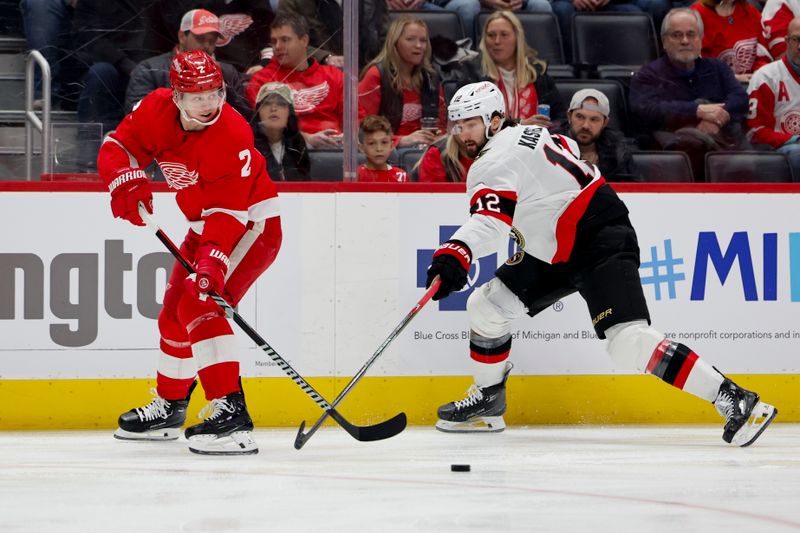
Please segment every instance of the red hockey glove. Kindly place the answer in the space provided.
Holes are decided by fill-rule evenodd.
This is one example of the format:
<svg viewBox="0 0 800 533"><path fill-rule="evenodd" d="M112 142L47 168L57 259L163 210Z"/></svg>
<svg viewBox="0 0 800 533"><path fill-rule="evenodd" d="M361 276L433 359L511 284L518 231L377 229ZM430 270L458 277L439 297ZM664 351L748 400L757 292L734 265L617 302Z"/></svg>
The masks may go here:
<svg viewBox="0 0 800 533"><path fill-rule="evenodd" d="M442 299L452 293L460 290L466 285L468 272L472 259L472 253L470 249L464 242L456 240L449 240L442 244L434 253L432 262L427 271L427 277L426 288L430 286L435 276L439 276L441 280L439 288L432 298L435 301Z"/></svg>
<svg viewBox="0 0 800 533"><path fill-rule="evenodd" d="M228 256L223 252L219 250L216 246L207 244L200 247L195 257L195 265L196 275L191 275L186 278L184 282L185 286L188 291L201 299L205 300L207 293L213 291L220 294L224 286L224 281L230 262Z"/></svg>
<svg viewBox="0 0 800 533"><path fill-rule="evenodd" d="M113 216L124 219L139 227L145 225L138 211L138 203L143 202L149 214L153 212L152 194L150 189L149 180L144 170L127 167L116 172L108 187L111 194L111 207Z"/></svg>

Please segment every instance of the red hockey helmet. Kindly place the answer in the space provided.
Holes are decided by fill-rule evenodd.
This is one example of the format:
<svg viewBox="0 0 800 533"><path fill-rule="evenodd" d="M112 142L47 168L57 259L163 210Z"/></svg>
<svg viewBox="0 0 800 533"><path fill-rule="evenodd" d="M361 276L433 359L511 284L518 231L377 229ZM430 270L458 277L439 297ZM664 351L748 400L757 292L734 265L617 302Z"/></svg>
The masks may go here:
<svg viewBox="0 0 800 533"><path fill-rule="evenodd" d="M177 54L173 59L169 73L170 85L174 91L186 93L206 92L224 87L223 75L219 66L204 50L193 50Z"/></svg>

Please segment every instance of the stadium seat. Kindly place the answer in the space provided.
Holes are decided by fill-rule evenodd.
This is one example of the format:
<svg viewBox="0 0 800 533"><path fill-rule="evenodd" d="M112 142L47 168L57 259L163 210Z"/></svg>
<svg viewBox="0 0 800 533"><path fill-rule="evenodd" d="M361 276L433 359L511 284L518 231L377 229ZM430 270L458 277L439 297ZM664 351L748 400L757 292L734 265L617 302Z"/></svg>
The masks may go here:
<svg viewBox="0 0 800 533"><path fill-rule="evenodd" d="M389 11L389 17L392 20L404 15L408 15L423 20L426 24L428 28L429 38L438 35L455 41L465 38L465 33L461 19L457 12L453 11L439 11L412 10L408 11Z"/></svg>
<svg viewBox="0 0 800 533"><path fill-rule="evenodd" d="M640 151L632 153L633 160L645 182L693 182L694 178L691 168L690 161L686 153L674 151Z"/></svg>
<svg viewBox="0 0 800 533"><path fill-rule="evenodd" d="M750 151L727 152L718 151L707 153L705 159L705 178L707 182L719 183L723 182L738 183L754 182L763 183L786 183L794 181L793 173L788 160L784 154L776 152Z"/></svg>
<svg viewBox="0 0 800 533"><path fill-rule="evenodd" d="M308 150L311 167L310 172L312 181L342 181L344 173L343 170L343 152L340 150Z"/></svg>
<svg viewBox="0 0 800 533"><path fill-rule="evenodd" d="M627 134L628 126L627 106L625 99L624 90L620 82L612 80L561 79L555 81L557 88L565 104L568 108L573 95L579 90L587 88L592 88L600 91L608 97L610 109L609 127L616 129Z"/></svg>
<svg viewBox="0 0 800 533"><path fill-rule="evenodd" d="M414 168L426 150L413 149L415 150L406 150L401 154L399 166L403 168L408 174L410 181L417 181L417 174L414 170Z"/></svg>
<svg viewBox="0 0 800 533"><path fill-rule="evenodd" d="M652 20L648 13L593 12L589 13L578 12L573 15L573 62L584 68L641 66L658 58L659 54L658 42Z"/></svg>
<svg viewBox="0 0 800 533"><path fill-rule="evenodd" d="M558 23L556 16L552 13L515 12L523 27L527 44L537 51L539 57L552 65L564 65L566 61ZM491 13L483 11L476 19L477 26L476 35L480 38L486 21Z"/></svg>

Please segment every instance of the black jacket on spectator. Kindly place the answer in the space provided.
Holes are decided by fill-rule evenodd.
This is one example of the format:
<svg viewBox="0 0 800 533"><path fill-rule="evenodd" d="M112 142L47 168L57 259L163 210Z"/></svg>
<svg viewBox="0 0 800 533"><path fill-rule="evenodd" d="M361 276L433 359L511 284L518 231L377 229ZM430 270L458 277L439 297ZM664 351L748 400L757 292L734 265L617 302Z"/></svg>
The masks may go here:
<svg viewBox="0 0 800 533"><path fill-rule="evenodd" d="M240 31L228 44L216 48L215 55L219 60L228 62L240 71L244 71L248 67L260 62L260 51L270 44L270 25L274 17L268 0L154 0L150 8L145 15L147 20L147 31L146 42L148 47L157 49L158 54L171 50L176 44L181 19L188 10L200 8L205 9L220 17L220 25L223 33ZM243 30L238 25L241 20L240 13L249 16L253 23Z"/></svg>
<svg viewBox="0 0 800 533"><path fill-rule="evenodd" d="M126 94L125 113L129 113L133 106L145 96L156 89L169 87L169 75L170 63L176 52L172 51L146 60L138 64L131 75ZM232 65L220 61L219 63L226 85L226 101L243 116L246 120L250 121L253 115L253 111L244 97L244 82L242 77Z"/></svg>
<svg viewBox="0 0 800 533"><path fill-rule="evenodd" d="M129 76L139 62L158 53L153 49L145 45L145 28L142 15L152 1L116 0L80 0L74 10L72 26L74 49L79 60L87 68L93 64L102 62L114 65L122 74Z"/></svg>
<svg viewBox="0 0 800 533"><path fill-rule="evenodd" d="M606 127L594 143L598 156L598 167L607 181L612 182L641 182L643 179L633 160L630 148L621 132ZM558 133L573 138L567 124Z"/></svg>
<svg viewBox="0 0 800 533"><path fill-rule="evenodd" d="M254 147L262 153L267 161L267 170L270 177L273 181L310 181L310 159L305 141L299 131L293 134L285 134L283 139L284 151L282 161L277 161L270 147L269 142L265 135L261 133L256 125L254 134L255 138Z"/></svg>
<svg viewBox="0 0 800 533"><path fill-rule="evenodd" d="M720 60L713 58L700 58L695 61L695 67L692 71L676 68L665 56L644 66L631 78L630 101L633 114L644 128L651 130L663 130L674 131L683 127L696 125L699 121L696 114L698 105L702 103L725 103L725 110L731 115L731 120L722 131L740 128L748 108L748 97L742 85L737 81L731 68Z"/></svg>

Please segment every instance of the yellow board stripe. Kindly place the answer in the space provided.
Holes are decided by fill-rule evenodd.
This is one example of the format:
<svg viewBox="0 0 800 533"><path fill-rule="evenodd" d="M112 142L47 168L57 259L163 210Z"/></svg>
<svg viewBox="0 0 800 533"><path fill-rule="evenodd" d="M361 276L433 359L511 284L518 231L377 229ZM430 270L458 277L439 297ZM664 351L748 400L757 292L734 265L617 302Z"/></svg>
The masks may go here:
<svg viewBox="0 0 800 533"><path fill-rule="evenodd" d="M548 424L637 424L720 423L720 418L711 404L666 385L651 376L513 376L509 379L507 425ZM120 380L0 380L0 430L29 430L115 428L118 414L149 401L148 390L155 385L152 379ZM351 392L340 408L343 415L356 424L374 423L405 411L411 425L434 425L438 405L463 397L472 380L468 377L365 377ZM247 403L255 424L261 427L295 427L302 420L314 422L322 413L318 406L287 378L253 378L244 380ZM764 401L776 405L780 411L778 422L800 422L800 375L786 374L730 376L742 386L758 392ZM330 401L349 382L348 378L313 378L308 381ZM190 404L188 426L206 402L199 386Z"/></svg>

